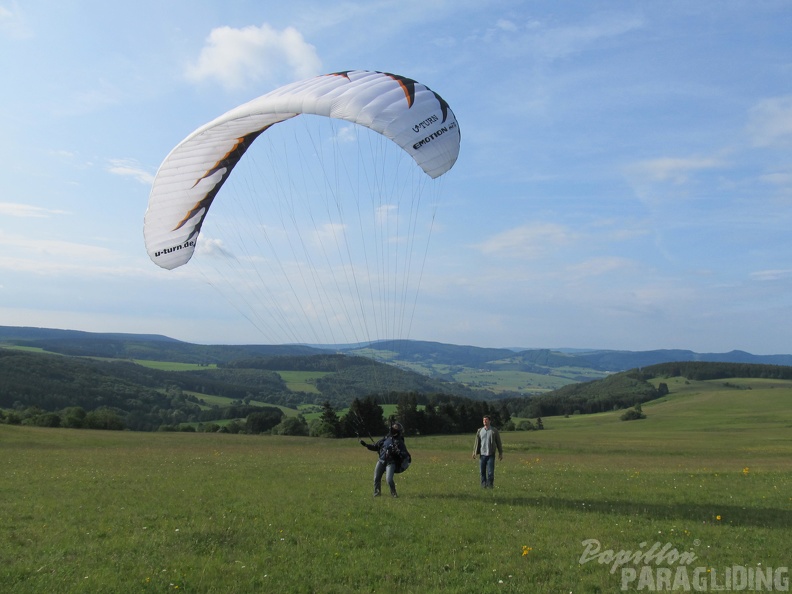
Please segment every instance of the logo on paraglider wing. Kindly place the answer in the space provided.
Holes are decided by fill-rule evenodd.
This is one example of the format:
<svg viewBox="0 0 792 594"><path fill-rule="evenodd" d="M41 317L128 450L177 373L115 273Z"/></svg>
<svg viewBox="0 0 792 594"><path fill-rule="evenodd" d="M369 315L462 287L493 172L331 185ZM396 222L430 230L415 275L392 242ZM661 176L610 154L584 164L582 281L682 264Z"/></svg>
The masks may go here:
<svg viewBox="0 0 792 594"><path fill-rule="evenodd" d="M417 150L444 134L455 128L455 124L453 123L448 126L444 126L436 130L427 136L420 140L414 143L412 147L415 150Z"/></svg>
<svg viewBox="0 0 792 594"><path fill-rule="evenodd" d="M409 106L412 107L415 99L415 85L420 83L412 79L398 75L387 73L382 73L399 83L405 93ZM439 103L442 115L442 123L446 122L450 108L448 104L441 96L424 85L427 91L431 92Z"/></svg>
<svg viewBox="0 0 792 594"><path fill-rule="evenodd" d="M170 247L164 248L160 250L154 252L154 256L158 257L172 253L184 249L194 248L196 242L191 238L195 236L195 232L185 241L177 245Z"/></svg>
<svg viewBox="0 0 792 594"><path fill-rule="evenodd" d="M433 124L439 121L438 115L432 114L430 117L419 123L413 126L413 132L418 133L427 128Z"/></svg>

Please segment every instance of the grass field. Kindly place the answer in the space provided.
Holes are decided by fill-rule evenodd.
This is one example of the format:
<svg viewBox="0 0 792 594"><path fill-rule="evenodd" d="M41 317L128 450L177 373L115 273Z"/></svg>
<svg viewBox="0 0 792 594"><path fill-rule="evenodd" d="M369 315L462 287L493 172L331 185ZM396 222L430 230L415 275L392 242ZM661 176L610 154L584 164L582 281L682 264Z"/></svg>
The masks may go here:
<svg viewBox="0 0 792 594"><path fill-rule="evenodd" d="M531 393L541 393L560 388L576 381L565 376L555 375L547 375L517 371L483 371L468 370L461 372L453 373L454 380L474 387L488 389L496 393L506 392Z"/></svg>
<svg viewBox="0 0 792 594"><path fill-rule="evenodd" d="M162 371L192 371L217 368L217 364L200 364L173 362L135 359L134 362L137 364L145 367Z"/></svg>
<svg viewBox="0 0 792 594"><path fill-rule="evenodd" d="M316 380L328 375L328 372L283 371L277 372L286 383L288 389L292 391L298 391L313 394L318 394L320 393L315 384Z"/></svg>
<svg viewBox="0 0 792 594"><path fill-rule="evenodd" d="M723 568L742 566L760 570L789 567L792 519L792 385L788 382L732 380L727 382L670 382L671 395L643 407L646 420L619 422L619 413L544 419L545 431L503 433L505 459L497 465L495 490L479 489L477 464L471 459L472 435L407 438L414 465L397 479L399 499L370 497L375 455L349 440L213 434L102 432L0 425L0 494L0 592L387 592L621 592L622 571L606 551L648 551L654 545L694 557L689 568L705 567L706 591L724 586ZM669 556L649 563L652 570L684 567ZM598 542L604 554L584 556L584 541ZM638 581L625 583L626 591L639 591ZM623 568L641 570L642 564L626 562Z"/></svg>
<svg viewBox="0 0 792 594"><path fill-rule="evenodd" d="M317 394L319 393L315 385L316 380L328 374L328 372L281 371L277 371L286 384L289 390ZM147 360L135 360L136 363L145 367L162 371L192 371L208 369L216 369L217 365L213 364L203 365L188 363L167 362ZM198 396L206 398L203 394Z"/></svg>

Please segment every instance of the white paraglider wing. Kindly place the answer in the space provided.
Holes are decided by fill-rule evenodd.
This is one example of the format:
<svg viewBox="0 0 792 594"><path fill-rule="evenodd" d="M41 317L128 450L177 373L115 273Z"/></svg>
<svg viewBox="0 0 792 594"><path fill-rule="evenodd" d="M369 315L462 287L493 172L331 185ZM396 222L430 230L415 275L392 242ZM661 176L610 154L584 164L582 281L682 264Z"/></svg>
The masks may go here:
<svg viewBox="0 0 792 594"><path fill-rule="evenodd" d="M372 129L399 145L431 179L441 176L453 166L459 153L460 133L456 118L446 102L427 87L411 79L392 74L368 71L349 71L325 75L287 85L233 109L196 130L174 148L159 168L152 188L144 221L144 235L146 248L151 259L162 268L172 269L187 263L192 256L204 220L215 196L253 141L273 125L301 114L311 114L344 120Z"/></svg>

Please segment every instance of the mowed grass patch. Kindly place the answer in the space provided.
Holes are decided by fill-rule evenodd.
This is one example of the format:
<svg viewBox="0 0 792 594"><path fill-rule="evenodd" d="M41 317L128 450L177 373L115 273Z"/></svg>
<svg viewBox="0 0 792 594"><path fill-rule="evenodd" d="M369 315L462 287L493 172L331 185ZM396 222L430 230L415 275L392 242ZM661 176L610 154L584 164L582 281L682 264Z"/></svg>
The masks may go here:
<svg viewBox="0 0 792 594"><path fill-rule="evenodd" d="M518 371L485 371L467 370L454 373L453 376L455 381L471 386L490 389L496 392L510 391L540 393L560 388L575 381L566 377Z"/></svg>
<svg viewBox="0 0 792 594"><path fill-rule="evenodd" d="M190 363L135 359L133 363L152 369L164 371L193 371L209 369L217 369L217 364L196 364Z"/></svg>
<svg viewBox="0 0 792 594"><path fill-rule="evenodd" d="M315 384L316 380L326 376L329 372L283 371L278 371L278 373L284 381L290 391L297 392L304 392L312 394L316 394L320 393Z"/></svg>
<svg viewBox="0 0 792 594"><path fill-rule="evenodd" d="M210 395L194 392L184 392L194 395L200 401L204 403L203 407L208 407L209 405L224 406L229 406L240 401L238 399L221 396ZM267 402L252 399L248 402L253 406L270 407L278 408L283 411L286 416L297 416L299 410L279 405L271 404Z"/></svg>
<svg viewBox="0 0 792 594"><path fill-rule="evenodd" d="M616 413L544 419L545 431L503 433L505 457L497 466L495 490L479 489L477 463L471 457L473 435L407 438L414 465L396 478L401 497L371 498L371 480L376 456L351 440L213 434L104 432L0 426L0 445L5 455L0 488L0 584L14 592L250 592L368 592L398 589L405 592L611 592L620 590L620 574L596 560L580 563L584 540L596 538L604 549L633 550L659 542L697 555L696 565L718 568L734 565L788 566L788 536L792 527L792 442L786 422L790 390L751 391L758 407L775 407L776 424L750 423L733 430L735 418L727 402L737 391L716 389L667 398L643 407L648 419L622 423ZM707 421L684 413L698 408ZM707 400L720 394L721 406L715 407Z"/></svg>

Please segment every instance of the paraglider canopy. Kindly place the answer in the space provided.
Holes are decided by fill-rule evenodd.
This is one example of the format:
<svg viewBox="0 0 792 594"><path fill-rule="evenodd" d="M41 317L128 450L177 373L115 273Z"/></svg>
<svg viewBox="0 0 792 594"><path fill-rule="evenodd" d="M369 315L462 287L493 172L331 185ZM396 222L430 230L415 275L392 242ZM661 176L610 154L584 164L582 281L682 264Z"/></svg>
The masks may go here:
<svg viewBox="0 0 792 594"><path fill-rule="evenodd" d="M460 132L454 113L439 95L417 81L398 75L372 71L354 70L319 76L287 85L233 109L197 129L175 147L162 163L155 177L144 222L144 233L146 248L151 259L162 268L172 269L187 263L194 253L201 228L211 204L237 164L253 142L275 124L303 114L311 114L344 120L371 129L394 142L406 152L429 177L438 178L454 165L459 152Z"/></svg>

